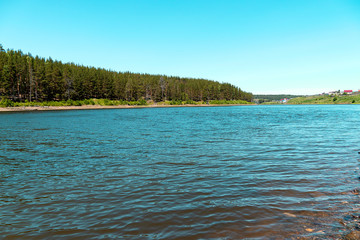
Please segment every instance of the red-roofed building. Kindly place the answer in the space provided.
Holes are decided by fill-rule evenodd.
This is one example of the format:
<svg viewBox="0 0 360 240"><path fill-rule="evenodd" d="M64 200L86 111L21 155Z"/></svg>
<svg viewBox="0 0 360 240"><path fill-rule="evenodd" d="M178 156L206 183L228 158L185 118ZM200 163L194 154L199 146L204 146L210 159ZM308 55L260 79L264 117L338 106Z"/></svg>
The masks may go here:
<svg viewBox="0 0 360 240"><path fill-rule="evenodd" d="M353 90L344 90L344 93L351 94L353 93Z"/></svg>

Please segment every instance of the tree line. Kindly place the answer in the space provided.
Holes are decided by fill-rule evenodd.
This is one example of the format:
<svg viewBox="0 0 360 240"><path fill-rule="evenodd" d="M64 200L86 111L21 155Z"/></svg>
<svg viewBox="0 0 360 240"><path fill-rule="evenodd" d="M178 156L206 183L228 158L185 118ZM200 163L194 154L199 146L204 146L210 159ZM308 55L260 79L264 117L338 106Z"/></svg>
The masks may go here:
<svg viewBox="0 0 360 240"><path fill-rule="evenodd" d="M299 95L281 94L269 94L267 95L253 95L253 99L255 99L261 102L267 102L276 101L280 101L282 99L286 98L290 99L292 98L301 97L305 95Z"/></svg>
<svg viewBox="0 0 360 240"><path fill-rule="evenodd" d="M90 67L54 60L50 57L46 59L38 56L33 57L30 53L26 54L19 50L4 49L0 44L0 95L2 99L6 98L16 102L30 101L48 101L81 100L95 98L104 99L134 101L143 100L152 100L156 102L169 100L194 101L225 100L240 100L251 101L254 96L250 93L243 91L239 88L228 83L221 83L205 79L185 78L161 75L144 74L127 72L117 72L100 68Z"/></svg>

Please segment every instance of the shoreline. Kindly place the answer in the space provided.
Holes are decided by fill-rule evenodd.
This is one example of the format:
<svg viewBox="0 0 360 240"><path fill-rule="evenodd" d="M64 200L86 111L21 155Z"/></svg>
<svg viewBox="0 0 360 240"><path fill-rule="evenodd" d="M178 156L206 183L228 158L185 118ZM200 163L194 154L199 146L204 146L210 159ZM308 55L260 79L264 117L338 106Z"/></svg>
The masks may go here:
<svg viewBox="0 0 360 240"><path fill-rule="evenodd" d="M43 111L49 111L70 110L85 110L108 109L123 109L146 108L157 108L180 107L209 107L232 106L254 106L257 104L197 104L175 105L156 105L112 105L108 106L98 105L93 105L71 106L39 106L33 107L35 106L9 107L0 107L0 112L20 112Z"/></svg>

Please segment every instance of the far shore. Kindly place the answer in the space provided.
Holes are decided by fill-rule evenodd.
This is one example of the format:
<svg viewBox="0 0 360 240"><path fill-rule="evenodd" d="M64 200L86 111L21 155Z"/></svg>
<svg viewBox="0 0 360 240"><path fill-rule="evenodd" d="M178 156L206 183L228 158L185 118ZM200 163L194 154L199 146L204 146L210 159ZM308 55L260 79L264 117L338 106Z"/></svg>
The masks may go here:
<svg viewBox="0 0 360 240"><path fill-rule="evenodd" d="M71 106L29 106L23 107L25 106L17 107L0 107L0 112L15 112L38 111L47 111L68 110L81 110L104 109L121 109L144 108L156 108L179 107L209 107L232 106L253 106L257 104L196 104L174 105L159 105L153 104L151 105L113 105L109 106L97 105L93 105Z"/></svg>

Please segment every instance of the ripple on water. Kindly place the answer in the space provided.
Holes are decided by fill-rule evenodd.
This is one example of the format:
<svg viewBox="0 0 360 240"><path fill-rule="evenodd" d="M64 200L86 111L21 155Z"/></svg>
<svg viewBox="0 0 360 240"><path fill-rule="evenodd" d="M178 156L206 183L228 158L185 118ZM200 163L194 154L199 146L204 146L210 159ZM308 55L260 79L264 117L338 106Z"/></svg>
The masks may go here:
<svg viewBox="0 0 360 240"><path fill-rule="evenodd" d="M339 238L356 227L352 215L359 212L358 176L360 175L356 145L360 140L356 130L360 120L357 115L359 106L263 106L241 107L140 109L117 109L97 111L72 111L17 114L1 114L0 149L0 227L5 238L32 239L62 238L145 239L237 239L249 238L270 239L308 238L331 239Z"/></svg>

